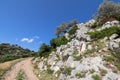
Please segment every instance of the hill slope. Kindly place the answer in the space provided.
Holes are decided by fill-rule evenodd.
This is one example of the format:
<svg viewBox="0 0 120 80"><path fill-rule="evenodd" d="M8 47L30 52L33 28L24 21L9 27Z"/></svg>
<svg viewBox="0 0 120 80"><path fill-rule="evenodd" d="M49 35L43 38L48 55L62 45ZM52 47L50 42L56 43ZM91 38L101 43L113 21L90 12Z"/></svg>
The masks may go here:
<svg viewBox="0 0 120 80"><path fill-rule="evenodd" d="M95 20L91 20L85 23L77 24L78 29L77 30L75 34L71 35L68 34L70 33L66 33L65 36L68 39L73 39L65 45L61 45L60 47L57 47L56 51L53 51L47 58L41 57L43 58L36 58L33 63L36 65L36 69L38 69L40 73L41 71L45 72L45 71L49 73L53 76L57 78L59 79L57 80L120 80L120 38L119 34L120 28L120 22L115 20L116 21L113 21L107 22L99 27L93 28L93 25L94 27L96 21ZM36 73L39 77L40 79L42 74L38 73ZM70 37L74 35L74 37Z"/></svg>
<svg viewBox="0 0 120 80"><path fill-rule="evenodd" d="M12 45L8 43L4 43L0 44L0 62L3 62L15 59L20 58L28 57L29 56L34 55L35 52L33 51L28 50L30 49L24 49L21 47L17 45Z"/></svg>

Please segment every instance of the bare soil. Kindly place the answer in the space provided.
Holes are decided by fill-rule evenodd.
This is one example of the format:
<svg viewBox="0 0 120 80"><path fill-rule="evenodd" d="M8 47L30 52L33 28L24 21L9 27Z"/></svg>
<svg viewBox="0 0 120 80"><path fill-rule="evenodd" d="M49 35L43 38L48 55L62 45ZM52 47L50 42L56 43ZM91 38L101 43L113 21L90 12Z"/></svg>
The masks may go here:
<svg viewBox="0 0 120 80"><path fill-rule="evenodd" d="M26 75L26 79L29 80L38 80L37 76L35 75L33 71L34 69L34 67L32 63L31 64L31 59L33 58L28 58L24 60L15 64L11 69L12 70L7 71L3 77L4 80L18 80L16 78L18 74L20 71L20 70L24 71L25 75Z"/></svg>

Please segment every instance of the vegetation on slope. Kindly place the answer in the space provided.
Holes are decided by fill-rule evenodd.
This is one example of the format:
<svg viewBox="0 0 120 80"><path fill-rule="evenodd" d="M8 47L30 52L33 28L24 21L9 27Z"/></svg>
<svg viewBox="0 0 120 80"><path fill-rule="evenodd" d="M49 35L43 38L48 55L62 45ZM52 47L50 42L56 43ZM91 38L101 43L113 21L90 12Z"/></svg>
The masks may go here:
<svg viewBox="0 0 120 80"><path fill-rule="evenodd" d="M2 77L6 71L10 69L13 65L22 60L23 60L23 58L21 59L17 59L15 60L2 63L0 63L0 80L1 80Z"/></svg>
<svg viewBox="0 0 120 80"><path fill-rule="evenodd" d="M11 45L7 43L3 43L1 44L0 45L0 62L3 62L16 59L21 58L23 58L35 55L35 52L33 51L28 50L30 49L24 49L21 47L17 45Z"/></svg>
<svg viewBox="0 0 120 80"><path fill-rule="evenodd" d="M16 79L19 80L25 80L25 73L22 71L20 71L17 76Z"/></svg>
<svg viewBox="0 0 120 80"><path fill-rule="evenodd" d="M88 34L92 37L90 38L96 39L100 39L106 37L110 37L111 35L120 31L120 28L118 27L109 27L111 28L107 28L100 31L90 32L86 33Z"/></svg>
<svg viewBox="0 0 120 80"><path fill-rule="evenodd" d="M103 24L108 21L116 20L120 20L120 3L117 3L117 4L112 1L105 0L99 7L97 12L95 16L95 18L98 22Z"/></svg>
<svg viewBox="0 0 120 80"><path fill-rule="evenodd" d="M55 34L58 38L59 37L62 35L63 37L64 33L68 32L71 28L71 27L75 27L73 26L77 24L77 20L75 19L73 20L68 23L63 23L56 28Z"/></svg>

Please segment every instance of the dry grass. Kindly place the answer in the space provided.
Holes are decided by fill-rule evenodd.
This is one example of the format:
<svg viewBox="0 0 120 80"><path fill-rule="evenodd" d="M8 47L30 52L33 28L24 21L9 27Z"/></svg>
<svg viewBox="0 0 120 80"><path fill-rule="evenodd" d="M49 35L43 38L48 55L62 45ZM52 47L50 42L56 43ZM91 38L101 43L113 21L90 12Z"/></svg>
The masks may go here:
<svg viewBox="0 0 120 80"><path fill-rule="evenodd" d="M34 67L34 72L37 76L39 80L58 80L58 77L53 76L53 73L49 73L46 71L40 71L38 68L37 64L35 64Z"/></svg>
<svg viewBox="0 0 120 80"><path fill-rule="evenodd" d="M0 79L2 77L5 72L11 68L11 66L12 66L18 62L24 59L22 58L23 59L18 59L6 62L2 63L0 63Z"/></svg>

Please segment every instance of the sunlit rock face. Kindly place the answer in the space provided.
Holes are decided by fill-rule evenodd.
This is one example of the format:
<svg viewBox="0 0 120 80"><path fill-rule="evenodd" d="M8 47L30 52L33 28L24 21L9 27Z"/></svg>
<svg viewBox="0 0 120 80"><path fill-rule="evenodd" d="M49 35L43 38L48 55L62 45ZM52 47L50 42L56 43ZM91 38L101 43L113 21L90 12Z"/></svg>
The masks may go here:
<svg viewBox="0 0 120 80"><path fill-rule="evenodd" d="M119 27L120 24L119 21L106 22L105 24L104 24L99 28L95 30L91 29L90 27L95 24L96 21L95 20L91 20L85 23L77 24L78 28L77 32L75 34L75 38L71 39L72 40L65 45L61 45L61 46L56 48L56 49L57 50L50 54L50 56L46 59L47 58L42 58L39 63L38 66L39 69L44 71L45 70L51 69L53 72L53 74L52 75L57 77L58 79L59 80L94 80L93 77L100 77L101 80L120 80L120 72L118 67L116 67L117 63L114 61L118 58L116 58L112 55L116 53L111 52L116 50L120 51L120 39L119 34L115 33L110 36L106 36L102 39L95 40L91 39L90 35L88 35L85 33L92 31L92 32L99 31L103 30L103 29L116 26ZM64 35L69 38L70 38L70 35L68 34ZM49 64L49 68L48 66Z"/></svg>

